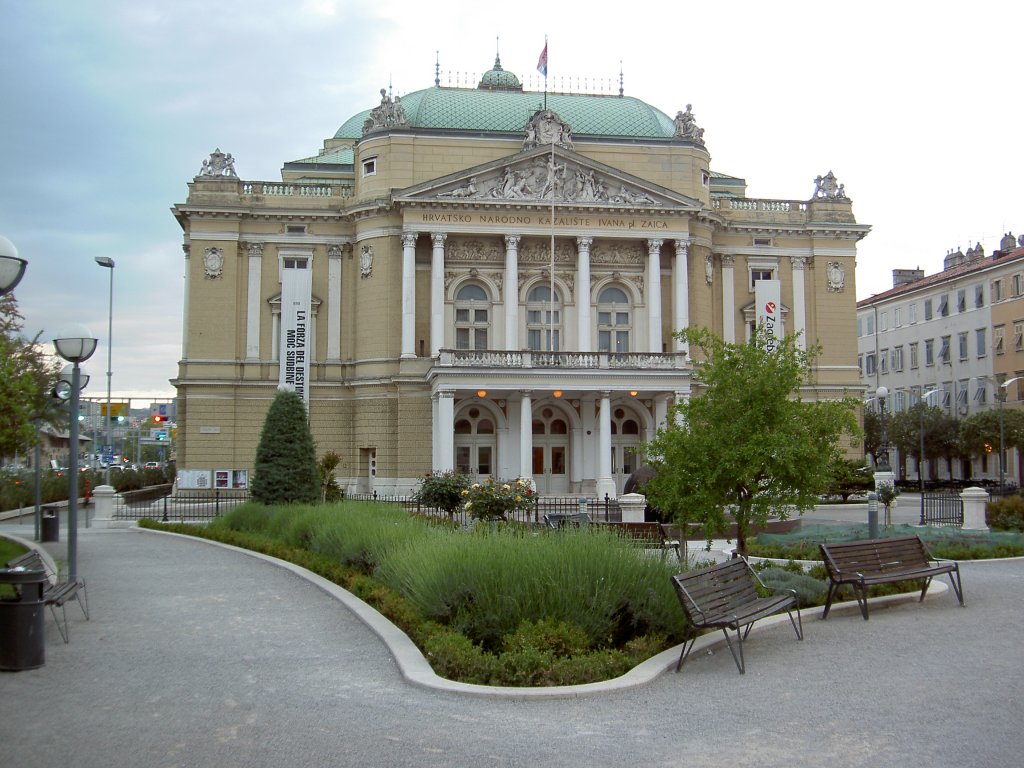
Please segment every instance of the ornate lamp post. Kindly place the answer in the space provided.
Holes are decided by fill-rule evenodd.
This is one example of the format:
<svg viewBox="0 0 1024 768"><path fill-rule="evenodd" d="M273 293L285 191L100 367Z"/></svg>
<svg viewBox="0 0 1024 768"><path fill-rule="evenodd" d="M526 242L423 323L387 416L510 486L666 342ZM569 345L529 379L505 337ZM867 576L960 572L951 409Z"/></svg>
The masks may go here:
<svg viewBox="0 0 1024 768"><path fill-rule="evenodd" d="M885 386L879 386L876 391L875 395L879 405L880 413L880 428L879 451L876 463L876 471L888 473L892 471L889 463L888 440L885 409L888 390Z"/></svg>
<svg viewBox="0 0 1024 768"><path fill-rule="evenodd" d="M6 295L16 287L22 278L27 266L27 261L19 257L18 252L12 242L5 237L0 236L0 296Z"/></svg>
<svg viewBox="0 0 1024 768"><path fill-rule="evenodd" d="M77 546L78 478L79 472L78 463L79 442L78 425L79 394L81 386L80 364L90 358L95 351L98 339L92 337L84 326L76 325L58 334L53 343L58 355L73 365L70 388L61 387L61 393L67 393L70 403L69 460L68 555L69 581L77 581Z"/></svg>

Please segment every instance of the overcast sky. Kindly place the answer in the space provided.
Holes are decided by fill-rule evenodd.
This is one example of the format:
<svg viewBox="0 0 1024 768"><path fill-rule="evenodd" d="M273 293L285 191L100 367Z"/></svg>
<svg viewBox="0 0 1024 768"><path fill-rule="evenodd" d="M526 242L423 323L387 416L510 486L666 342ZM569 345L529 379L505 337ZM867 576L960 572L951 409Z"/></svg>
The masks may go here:
<svg viewBox="0 0 1024 768"><path fill-rule="evenodd" d="M1024 9L1010 2L808 2L650 3L603 6L593 2L513 3L316 0L0 0L0 230L31 264L16 294L29 331L51 336L69 323L82 322L102 341L86 368L93 377L87 395L105 395L109 272L93 262L98 255L114 258L113 389L115 397L170 397L181 349L183 274L182 235L169 209L186 198L188 182L215 148L232 153L241 179L279 180L282 163L313 155L349 116L378 104L380 87L400 95L432 86L438 56L444 85L474 83L492 66L498 46L503 66L539 89L536 61L548 35L551 89L617 89L621 66L626 94L645 100L671 116L691 103L717 171L747 179L749 196L806 201L814 190L814 177L832 170L851 198L857 220L874 228L858 247L857 298L888 289L893 267L940 271L946 252L980 243L990 255L1004 232L1024 233L1024 161L1019 142L1024 121L1019 45Z"/></svg>

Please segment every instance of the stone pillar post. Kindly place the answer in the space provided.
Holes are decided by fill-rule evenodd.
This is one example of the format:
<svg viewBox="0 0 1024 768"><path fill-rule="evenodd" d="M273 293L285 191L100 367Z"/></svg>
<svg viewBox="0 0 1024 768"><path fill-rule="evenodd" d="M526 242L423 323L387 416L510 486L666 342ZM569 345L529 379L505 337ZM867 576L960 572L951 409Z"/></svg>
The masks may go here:
<svg viewBox="0 0 1024 768"><path fill-rule="evenodd" d="M327 312L327 361L337 361L341 359L341 320L342 266L343 248L339 245L330 245L328 249L328 289Z"/></svg>
<svg viewBox="0 0 1024 768"><path fill-rule="evenodd" d="M807 257L801 256L791 256L793 283L793 332L800 334L797 339L797 346L801 349L806 349L806 307L805 284L805 270L807 262Z"/></svg>
<svg viewBox="0 0 1024 768"><path fill-rule="evenodd" d="M116 502L116 491L111 485L100 485L93 490L93 498L95 505L95 512L91 525L96 528L110 528L117 527L114 517Z"/></svg>
<svg viewBox="0 0 1024 768"><path fill-rule="evenodd" d="M598 475L596 486L598 500L603 500L606 495L612 498L616 498L616 489L611 474L611 425L610 392L605 391L600 393L599 420Z"/></svg>
<svg viewBox="0 0 1024 768"><path fill-rule="evenodd" d="M454 469L454 392L450 390L439 390L438 395L438 418L435 428L438 435L439 461L438 471L450 471Z"/></svg>
<svg viewBox="0 0 1024 768"><path fill-rule="evenodd" d="M630 493L618 497L618 502L622 511L622 522L644 522L644 515L646 504L646 498L643 494L635 493Z"/></svg>
<svg viewBox="0 0 1024 768"><path fill-rule="evenodd" d="M444 253L447 234L443 233L435 233L431 235L433 245L432 250L431 273L431 302L430 307L431 327L430 342L431 356L436 358L443 343L444 335Z"/></svg>
<svg viewBox="0 0 1024 768"><path fill-rule="evenodd" d="M525 390L520 393L521 397L520 408L520 433L519 437L520 447L520 477L531 481L531 486L536 487L532 480L532 402L530 390Z"/></svg>
<svg viewBox="0 0 1024 768"><path fill-rule="evenodd" d="M989 495L984 489L977 487L970 487L963 490L960 495L963 503L963 522L962 529L967 530L988 530L985 514L986 505L989 500Z"/></svg>
<svg viewBox="0 0 1024 768"><path fill-rule="evenodd" d="M401 237L403 249L402 274L402 299L401 358L411 358L416 356L415 349L416 288L415 269L415 245L419 233L403 232ZM443 288L443 253L442 255L442 290Z"/></svg>
<svg viewBox="0 0 1024 768"><path fill-rule="evenodd" d="M264 243L248 243L248 270L246 316L246 359L251 361L260 360L260 323L262 306L261 297L261 282L263 249Z"/></svg>

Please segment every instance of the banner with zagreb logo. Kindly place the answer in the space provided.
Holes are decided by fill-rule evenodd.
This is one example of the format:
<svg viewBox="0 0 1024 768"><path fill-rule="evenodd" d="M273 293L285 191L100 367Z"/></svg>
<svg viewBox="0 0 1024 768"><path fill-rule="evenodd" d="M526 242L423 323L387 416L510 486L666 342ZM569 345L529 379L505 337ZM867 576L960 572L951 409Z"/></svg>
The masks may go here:
<svg viewBox="0 0 1024 768"><path fill-rule="evenodd" d="M784 335L782 324L781 284L779 280L758 280L755 284L755 304L757 312L756 319L757 328L764 326L765 340L767 351L774 352Z"/></svg>

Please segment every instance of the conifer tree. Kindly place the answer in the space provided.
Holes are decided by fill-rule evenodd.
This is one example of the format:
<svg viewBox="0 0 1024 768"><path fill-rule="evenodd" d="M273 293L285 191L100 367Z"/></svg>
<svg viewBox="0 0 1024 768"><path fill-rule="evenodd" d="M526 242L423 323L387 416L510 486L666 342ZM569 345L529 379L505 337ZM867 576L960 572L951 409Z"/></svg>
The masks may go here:
<svg viewBox="0 0 1024 768"><path fill-rule="evenodd" d="M317 463L315 446L307 420L304 402L295 392L282 390L278 392L268 411L257 449L251 488L253 500L263 504L314 503L320 498L320 479Z"/></svg>

